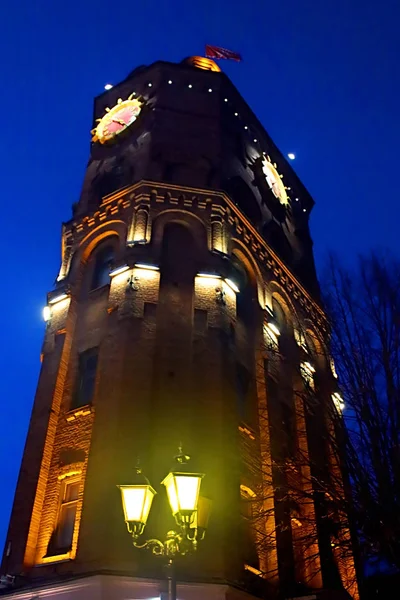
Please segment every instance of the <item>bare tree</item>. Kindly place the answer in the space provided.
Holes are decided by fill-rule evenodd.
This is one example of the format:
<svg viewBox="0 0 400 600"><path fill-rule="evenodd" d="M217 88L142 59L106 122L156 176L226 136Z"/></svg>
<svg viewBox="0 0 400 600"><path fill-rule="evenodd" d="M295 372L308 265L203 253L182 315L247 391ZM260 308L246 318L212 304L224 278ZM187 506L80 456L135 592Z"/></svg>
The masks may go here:
<svg viewBox="0 0 400 600"><path fill-rule="evenodd" d="M276 586L284 597L304 595L316 588L326 587L346 590L355 599L358 595L356 573L354 566L354 539L350 532L349 517L351 498L346 472L345 443L347 437L343 422L341 401L334 401L338 387L331 370L330 355L323 344L317 344L298 322L294 331L286 332L286 341L274 339L273 331L266 331L258 355L257 364L258 427L243 436L243 454L246 458L244 479L254 493L243 494L244 515L250 526L258 556L260 575L268 582ZM260 453L254 452L254 443L259 445ZM271 597L271 590L268 586L264 594ZM281 576L278 584L278 568Z"/></svg>
<svg viewBox="0 0 400 600"><path fill-rule="evenodd" d="M331 349L335 358L339 380L346 406L345 417L346 430L344 436L346 451L344 456L352 493L352 499L348 507L358 538L362 558L366 561L374 558L400 569L400 261L387 253L374 253L360 258L357 266L352 269L346 269L339 265L337 260L331 259L325 290L325 300L332 326Z"/></svg>

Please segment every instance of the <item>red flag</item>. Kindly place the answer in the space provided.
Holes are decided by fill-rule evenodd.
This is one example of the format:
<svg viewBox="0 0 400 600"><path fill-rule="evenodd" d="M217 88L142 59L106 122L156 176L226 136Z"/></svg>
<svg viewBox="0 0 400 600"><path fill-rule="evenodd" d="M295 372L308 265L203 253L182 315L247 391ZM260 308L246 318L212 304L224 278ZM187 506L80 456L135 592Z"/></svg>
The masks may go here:
<svg viewBox="0 0 400 600"><path fill-rule="evenodd" d="M209 45L206 45L205 49L207 53L205 53L207 58L216 59L229 59L234 60L238 62L242 60L242 58L240 54L231 51L226 49Z"/></svg>

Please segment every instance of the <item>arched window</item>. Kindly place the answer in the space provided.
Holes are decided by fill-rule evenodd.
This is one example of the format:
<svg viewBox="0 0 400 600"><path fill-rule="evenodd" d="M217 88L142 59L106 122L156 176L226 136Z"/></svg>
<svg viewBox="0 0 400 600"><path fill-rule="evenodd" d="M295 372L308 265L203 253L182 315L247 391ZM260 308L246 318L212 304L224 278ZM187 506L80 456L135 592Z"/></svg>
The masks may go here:
<svg viewBox="0 0 400 600"><path fill-rule="evenodd" d="M112 246L108 245L98 251L95 256L95 262L92 274L92 279L90 289L93 290L108 284L110 281L109 273L111 264L114 257L114 251Z"/></svg>
<svg viewBox="0 0 400 600"><path fill-rule="evenodd" d="M258 202L254 194L248 185L243 180L240 176L235 176L227 181L224 186L225 189L233 201L246 216L257 226L262 222L262 213Z"/></svg>
<svg viewBox="0 0 400 600"><path fill-rule="evenodd" d="M282 305L276 297L272 297L272 304L273 314L276 321L278 325L281 335L285 335L287 333L288 325L285 311Z"/></svg>
<svg viewBox="0 0 400 600"><path fill-rule="evenodd" d="M271 221L264 225L262 231L264 237L273 251L277 253L280 257L287 265L291 266L293 262L293 250L281 226L274 221Z"/></svg>

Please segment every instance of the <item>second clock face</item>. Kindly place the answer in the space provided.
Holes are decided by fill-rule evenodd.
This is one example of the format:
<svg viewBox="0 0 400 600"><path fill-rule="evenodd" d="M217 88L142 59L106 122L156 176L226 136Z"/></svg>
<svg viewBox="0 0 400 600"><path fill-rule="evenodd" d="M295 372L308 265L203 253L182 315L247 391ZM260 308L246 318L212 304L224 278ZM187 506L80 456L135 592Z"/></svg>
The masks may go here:
<svg viewBox="0 0 400 600"><path fill-rule="evenodd" d="M112 109L106 109L106 114L100 119L96 128L91 133L93 134L92 141L96 142L97 141L103 144L111 140L116 136L121 133L135 121L140 113L141 109L141 103L136 99L129 98L123 102L120 98L117 103Z"/></svg>
<svg viewBox="0 0 400 600"><path fill-rule="evenodd" d="M285 187L278 172L272 163L265 159L264 158L262 170L265 176L267 182L271 190L280 203L284 205L288 204L288 198Z"/></svg>

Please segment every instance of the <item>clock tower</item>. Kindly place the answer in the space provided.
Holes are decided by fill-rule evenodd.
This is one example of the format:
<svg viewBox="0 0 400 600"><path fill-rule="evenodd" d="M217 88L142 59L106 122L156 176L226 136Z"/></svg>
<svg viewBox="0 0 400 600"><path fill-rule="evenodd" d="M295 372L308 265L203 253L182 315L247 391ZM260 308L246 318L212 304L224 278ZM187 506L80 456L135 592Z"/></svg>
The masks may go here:
<svg viewBox="0 0 400 600"><path fill-rule="evenodd" d="M231 82L213 61L193 56L177 64L162 61L135 69L125 80L95 98L89 160L79 200L74 204L72 218L63 224L61 266L54 288L48 295L41 369L1 567L10 587L5 593L21 600L44 594L53 598L159 598L163 563L133 547L125 528L117 485L132 480L137 457L152 484L163 479L180 442L204 477L201 490L213 503L208 530L197 552L177 561L178 597L183 600L318 596L336 598L358 597L347 515L334 507L333 499L345 493L336 438L341 418L333 399L340 396L329 355L327 319L320 305L308 220L314 203L301 181ZM145 533L155 537L174 527L162 493L155 499ZM336 523L336 533L325 525L328 521Z"/></svg>

